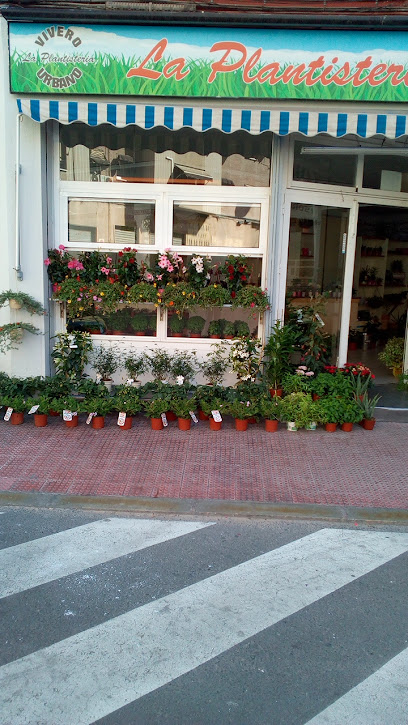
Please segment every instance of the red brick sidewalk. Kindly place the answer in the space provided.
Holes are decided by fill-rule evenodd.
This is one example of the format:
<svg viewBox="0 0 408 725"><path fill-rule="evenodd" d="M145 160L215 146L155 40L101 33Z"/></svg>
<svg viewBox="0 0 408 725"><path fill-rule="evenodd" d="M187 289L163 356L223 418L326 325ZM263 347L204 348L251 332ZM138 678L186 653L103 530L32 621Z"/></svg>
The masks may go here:
<svg viewBox="0 0 408 725"><path fill-rule="evenodd" d="M150 422L142 417L135 420L131 431L120 430L112 417L102 431L95 431L82 420L77 429L67 429L61 419L53 418L45 429L35 428L32 419L17 427L0 420L0 490L18 492L45 492L103 496L135 496L269 502L329 504L348 506L408 509L408 468L407 423L379 422L371 433L358 426L349 434L338 431L331 435L323 431L289 433L282 425L276 434L265 433L262 424L250 425L247 432L237 434L232 421L226 420L220 433L210 431L207 423L201 422L186 433L179 431L175 422L161 432L150 431Z"/></svg>

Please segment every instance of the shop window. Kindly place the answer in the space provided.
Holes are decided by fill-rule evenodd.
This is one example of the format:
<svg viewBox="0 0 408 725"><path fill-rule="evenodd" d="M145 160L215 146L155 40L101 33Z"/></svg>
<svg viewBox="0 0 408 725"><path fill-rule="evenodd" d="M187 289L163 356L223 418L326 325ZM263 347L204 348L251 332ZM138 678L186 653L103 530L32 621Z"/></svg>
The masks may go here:
<svg viewBox="0 0 408 725"><path fill-rule="evenodd" d="M322 153L316 154L306 154L302 153L302 148L312 148L317 145L329 145L327 141L320 141L315 144L304 141L295 141L294 146L294 155L293 180L298 181L322 184L351 187L355 186L357 159L356 155L349 154L345 153L340 155L331 155Z"/></svg>
<svg viewBox="0 0 408 725"><path fill-rule="evenodd" d="M213 130L201 133L185 128L178 131L168 131L161 128L147 131L131 126L119 130L106 124L93 128L80 123L60 127L60 180L65 181L80 181L198 185L268 187L270 183L271 134L256 136L240 131L230 134L226 134Z"/></svg>
<svg viewBox="0 0 408 725"><path fill-rule="evenodd" d="M258 337L258 325L259 315L247 309L234 309L229 306L206 309L198 307L193 308L181 316L169 312L167 323L167 336L176 338L187 337L191 338L232 339L240 336L249 335L253 337Z"/></svg>
<svg viewBox="0 0 408 725"><path fill-rule="evenodd" d="M155 202L119 202L104 200L70 199L68 203L68 241L86 244L107 244L124 246L129 245L155 245Z"/></svg>
<svg viewBox="0 0 408 725"><path fill-rule="evenodd" d="M408 157L403 155L399 155L397 151L395 155L364 155L363 187L371 189L378 189L383 191L398 192L408 192Z"/></svg>
<svg viewBox="0 0 408 725"><path fill-rule="evenodd" d="M173 245L179 246L225 247L236 248L259 248L260 212L260 205L228 204L196 204L188 202L176 202L173 208Z"/></svg>

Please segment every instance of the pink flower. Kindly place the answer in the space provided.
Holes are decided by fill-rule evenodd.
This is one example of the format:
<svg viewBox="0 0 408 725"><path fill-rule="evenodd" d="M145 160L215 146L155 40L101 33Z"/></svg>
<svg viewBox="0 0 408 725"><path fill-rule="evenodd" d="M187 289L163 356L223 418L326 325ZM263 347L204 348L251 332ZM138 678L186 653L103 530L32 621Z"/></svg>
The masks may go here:
<svg viewBox="0 0 408 725"><path fill-rule="evenodd" d="M255 307L255 303L253 302L250 304L250 307L253 307L251 308Z"/></svg>
<svg viewBox="0 0 408 725"><path fill-rule="evenodd" d="M149 272L147 272L146 275L146 280L150 282L154 280L154 276ZM160 275L160 279L162 276L163 275Z"/></svg>
<svg viewBox="0 0 408 725"><path fill-rule="evenodd" d="M105 275L109 275L109 269L108 269L105 267L101 267L101 272L105 274Z"/></svg>
<svg viewBox="0 0 408 725"><path fill-rule="evenodd" d="M44 261L44 263L47 267L48 266L51 264L51 260L48 258L47 257Z"/></svg>
<svg viewBox="0 0 408 725"><path fill-rule="evenodd" d="M305 375L306 376L310 377L313 376L314 376L314 372L312 371L308 371L310 372L306 372Z"/></svg>
<svg viewBox="0 0 408 725"><path fill-rule="evenodd" d="M99 300L98 299L98 298L95 294L93 297L94 302L95 301Z"/></svg>
<svg viewBox="0 0 408 725"><path fill-rule="evenodd" d="M78 261L76 265L76 269L77 271L81 271L84 270L84 265L80 262Z"/></svg>
<svg viewBox="0 0 408 725"><path fill-rule="evenodd" d="M163 277L162 273L161 275L156 275L156 279L160 281L161 281Z"/></svg>
<svg viewBox="0 0 408 725"><path fill-rule="evenodd" d="M64 251L66 247L64 245L60 244L59 247L60 250L63 251Z"/></svg>
<svg viewBox="0 0 408 725"><path fill-rule="evenodd" d="M113 261L111 257L107 257L106 260L107 264L111 264L112 262Z"/></svg>
<svg viewBox="0 0 408 725"><path fill-rule="evenodd" d="M167 268L170 273L174 271L174 269L173 265L170 264L169 263Z"/></svg>

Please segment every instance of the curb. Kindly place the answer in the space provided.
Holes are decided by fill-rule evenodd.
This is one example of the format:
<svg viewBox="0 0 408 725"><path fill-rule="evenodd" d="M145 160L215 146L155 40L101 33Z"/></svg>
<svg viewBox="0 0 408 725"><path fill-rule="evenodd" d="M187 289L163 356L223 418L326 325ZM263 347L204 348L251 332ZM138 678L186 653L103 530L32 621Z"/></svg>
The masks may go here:
<svg viewBox="0 0 408 725"><path fill-rule="evenodd" d="M353 521L373 523L408 525L408 510L334 505L281 503L206 499L186 499L110 496L86 496L50 493L0 492L0 506L19 506L37 508L73 508L155 514L194 516L247 517L287 519L326 520L344 523Z"/></svg>

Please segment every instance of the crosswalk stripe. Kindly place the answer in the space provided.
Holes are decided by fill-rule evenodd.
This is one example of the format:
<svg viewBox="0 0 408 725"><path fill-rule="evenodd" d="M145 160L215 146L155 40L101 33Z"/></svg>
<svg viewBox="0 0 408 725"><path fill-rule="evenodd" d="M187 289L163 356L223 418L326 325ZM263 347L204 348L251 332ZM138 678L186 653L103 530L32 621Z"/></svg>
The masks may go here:
<svg viewBox="0 0 408 725"><path fill-rule="evenodd" d="M13 725L31 725L35 721L45 725L87 725L160 687L283 619L403 553L408 552L408 534L364 532L331 529L319 531L204 580L3 666L0 670L0 703Z"/></svg>
<svg viewBox="0 0 408 725"><path fill-rule="evenodd" d="M406 725L408 718L407 704L408 692L408 647L388 662L382 667L308 722L307 725L339 725L339 723L353 723L353 725Z"/></svg>
<svg viewBox="0 0 408 725"><path fill-rule="evenodd" d="M43 584L119 557L201 529L213 523L207 523L180 521L161 521L146 519L134 519L114 518L101 520L11 547L0 551L0 598Z"/></svg>

